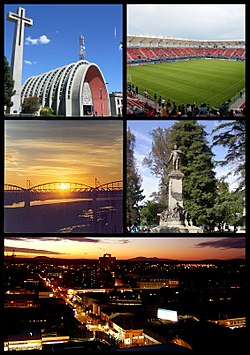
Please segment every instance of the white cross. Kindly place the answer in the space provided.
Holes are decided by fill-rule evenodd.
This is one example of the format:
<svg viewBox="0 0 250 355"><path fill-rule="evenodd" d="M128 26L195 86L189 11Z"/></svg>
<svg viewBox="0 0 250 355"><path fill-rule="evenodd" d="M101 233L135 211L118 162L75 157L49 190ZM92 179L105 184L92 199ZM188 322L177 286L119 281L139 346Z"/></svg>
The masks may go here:
<svg viewBox="0 0 250 355"><path fill-rule="evenodd" d="M33 20L31 19L25 18L25 9L20 7L18 9L18 13L9 12L7 18L9 21L16 22L16 25L19 25L18 44L20 47L21 43L22 34L24 31L24 26L26 26L31 27L33 24Z"/></svg>

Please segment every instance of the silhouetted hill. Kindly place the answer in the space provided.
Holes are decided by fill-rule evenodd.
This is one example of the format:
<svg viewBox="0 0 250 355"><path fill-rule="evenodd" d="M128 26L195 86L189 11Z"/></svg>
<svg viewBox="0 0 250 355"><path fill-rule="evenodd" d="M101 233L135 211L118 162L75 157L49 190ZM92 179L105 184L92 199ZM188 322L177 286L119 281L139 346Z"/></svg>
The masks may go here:
<svg viewBox="0 0 250 355"><path fill-rule="evenodd" d="M176 262L185 264L186 263L190 263L197 264L201 263L207 264L212 263L216 264L231 263L236 263L243 262L246 260L240 258L223 260L217 259L213 259L193 260L183 260L171 259L163 258L151 257L138 256L140 257L130 258L132 259L127 259L127 261L136 262L161 262L176 263Z"/></svg>
<svg viewBox="0 0 250 355"><path fill-rule="evenodd" d="M165 258L150 257L146 257L140 256L139 257L135 257L135 258L128 259L128 261L141 261L154 262L165 261L172 262L170 261L175 261L177 260L173 260Z"/></svg>
<svg viewBox="0 0 250 355"><path fill-rule="evenodd" d="M184 264L190 263L195 264L230 264L234 264L245 263L247 260L238 258L224 260L216 259L190 260L183 260L163 258L139 256L134 258L128 259L117 259L117 263L128 262L142 262L157 263L163 262L171 264L181 263ZM66 264L72 264L91 263L89 264L96 263L99 259L73 259L55 258L46 256L26 257L18 257L13 258L13 256L6 256L5 254L4 259L6 261L10 260L11 261L15 260L15 262L24 262L22 261L31 262L37 262L35 263L44 262L51 262L57 264L63 263Z"/></svg>

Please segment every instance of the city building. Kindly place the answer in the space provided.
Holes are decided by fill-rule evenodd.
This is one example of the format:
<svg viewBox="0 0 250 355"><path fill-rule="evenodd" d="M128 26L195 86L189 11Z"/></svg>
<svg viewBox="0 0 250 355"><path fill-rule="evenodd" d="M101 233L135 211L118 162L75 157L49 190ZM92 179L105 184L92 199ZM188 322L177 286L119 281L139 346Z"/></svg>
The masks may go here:
<svg viewBox="0 0 250 355"><path fill-rule="evenodd" d="M122 315L119 314L113 317L110 317L111 330L111 334L113 333L115 337L117 337L121 343L122 343L126 346L134 346L143 345L144 343L143 329L135 329L132 321Z"/></svg>
<svg viewBox="0 0 250 355"><path fill-rule="evenodd" d="M17 293L9 293L4 295L4 307L7 308L22 308L39 307L39 303L37 295L33 292L22 292Z"/></svg>
<svg viewBox="0 0 250 355"><path fill-rule="evenodd" d="M70 337L66 335L47 335L43 336L39 330L33 331L31 332L27 330L25 331L21 331L17 334L11 335L4 341L4 351L13 351L36 350L43 350L44 345L56 344L69 343Z"/></svg>
<svg viewBox="0 0 250 355"><path fill-rule="evenodd" d="M195 351L202 353L204 346L211 352L218 350L222 353L232 350L239 352L244 348L246 340L246 328L244 288L246 267L241 261L208 263L146 263L116 260L111 254L105 254L97 260L63 260L50 258L46 261L37 259L25 260L11 257L6 258L4 292L5 299L4 318L4 350L15 350L34 349L51 350L68 349L76 345L79 352L89 341L91 350L99 340L112 348L113 351L133 350L137 351L150 350L151 352L170 349L184 351ZM117 273L117 279L122 281L124 275L132 275L137 284L94 288L77 288L82 284L85 274L90 281L92 270L97 278L112 277L112 273ZM65 287L69 281L73 288ZM49 290L53 296L49 297ZM36 302L32 301L36 295Z"/></svg>
<svg viewBox="0 0 250 355"><path fill-rule="evenodd" d="M106 270L110 270L115 267L116 263L116 257L112 257L111 254L106 253L106 254L103 255L103 257L99 257L99 263L100 269L101 271Z"/></svg>
<svg viewBox="0 0 250 355"><path fill-rule="evenodd" d="M239 318L223 319L215 320L211 320L209 321L219 325L226 327L228 327L232 329L246 327L246 317L237 317Z"/></svg>
<svg viewBox="0 0 250 355"><path fill-rule="evenodd" d="M164 277L163 279L157 278L151 278L147 279L148 278L137 281L137 286L141 289L159 289L163 287L175 288L176 287L179 285L179 281L177 280L165 279Z"/></svg>
<svg viewBox="0 0 250 355"><path fill-rule="evenodd" d="M123 94L120 92L113 92L109 94L110 98L111 116L122 116L123 100Z"/></svg>
<svg viewBox="0 0 250 355"><path fill-rule="evenodd" d="M115 285L116 281L116 258L111 256L112 255L107 253L102 256L104 257L99 257L99 267L100 271L99 276L100 287L112 287Z"/></svg>
<svg viewBox="0 0 250 355"><path fill-rule="evenodd" d="M41 333L39 329L36 329L31 331L27 330L21 330L16 334L10 334L4 341L4 351L10 351L31 350L42 350L42 340Z"/></svg>

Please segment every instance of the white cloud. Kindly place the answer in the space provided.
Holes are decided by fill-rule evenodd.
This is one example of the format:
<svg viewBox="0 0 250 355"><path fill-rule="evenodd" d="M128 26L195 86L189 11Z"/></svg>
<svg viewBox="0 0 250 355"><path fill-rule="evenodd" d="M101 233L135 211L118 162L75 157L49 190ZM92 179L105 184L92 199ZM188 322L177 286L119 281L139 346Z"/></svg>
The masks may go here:
<svg viewBox="0 0 250 355"><path fill-rule="evenodd" d="M46 35L44 35L40 36L39 40L40 38L40 43L43 44L48 44L50 42L50 38L49 40Z"/></svg>
<svg viewBox="0 0 250 355"><path fill-rule="evenodd" d="M38 45L38 43L39 39L33 39L29 36L28 36L25 41L26 46L27 45L31 44L32 45Z"/></svg>
<svg viewBox="0 0 250 355"><path fill-rule="evenodd" d="M245 39L245 4L211 4L198 4L194 5L188 4L153 5L128 5L127 12L128 34L147 35L153 36L174 37L196 39L205 39L209 40L218 39Z"/></svg>
<svg viewBox="0 0 250 355"><path fill-rule="evenodd" d="M25 43L27 45L31 44L31 45L48 44L51 40L45 35L43 35L38 38L34 38L34 39L29 36L26 38Z"/></svg>
<svg viewBox="0 0 250 355"><path fill-rule="evenodd" d="M24 63L29 65L36 64L38 63L36 61L32 61L34 62L28 60L24 60Z"/></svg>
<svg viewBox="0 0 250 355"><path fill-rule="evenodd" d="M134 154L135 159L136 161L136 165L139 169L140 171L142 167L142 163L145 156L144 154L140 154L137 150Z"/></svg>
<svg viewBox="0 0 250 355"><path fill-rule="evenodd" d="M150 143L150 145L149 149L150 149L152 141L152 138L151 138L147 135L137 130L133 130L133 134L136 136L136 140L140 140L139 139L146 142Z"/></svg>
<svg viewBox="0 0 250 355"><path fill-rule="evenodd" d="M142 202L143 205L147 200L151 200L150 195L154 192L158 192L159 188L159 180L161 179L158 179L152 176L152 177L144 175L143 177L143 181L142 182L141 187L143 190L142 194L146 197L145 198Z"/></svg>

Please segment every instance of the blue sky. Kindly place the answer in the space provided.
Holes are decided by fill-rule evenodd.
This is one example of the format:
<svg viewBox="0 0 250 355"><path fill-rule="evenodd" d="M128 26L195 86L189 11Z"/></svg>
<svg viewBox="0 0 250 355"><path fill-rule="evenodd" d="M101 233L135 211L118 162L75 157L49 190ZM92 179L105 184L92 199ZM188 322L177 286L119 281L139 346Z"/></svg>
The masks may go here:
<svg viewBox="0 0 250 355"><path fill-rule="evenodd" d="M100 68L108 85L109 92L116 91L122 91L122 51L119 47L123 37L122 30L122 5L104 4L85 5L74 4L64 5L37 4L35 5L25 4L11 5L4 5L4 51L10 65L11 58L14 29L14 23L6 20L8 11L16 12L19 6L26 9L25 17L33 19L33 27L25 27L24 39L26 43L24 46L22 84L29 76L34 76L71 63L79 60L79 37L81 33L85 38L85 44L86 50L85 59L90 62L97 64Z"/></svg>
<svg viewBox="0 0 250 355"><path fill-rule="evenodd" d="M128 121L126 126L130 127L136 138L135 152L136 164L139 172L142 178L142 185L143 193L146 197L143 201L143 203L147 201L152 193L158 191L159 178L155 177L146 166L142 165L142 161L146 155L147 157L151 149L152 140L149 132L158 127L165 128L163 127L170 128L176 121L172 120L156 121L158 120L152 121L137 120L133 121ZM223 121L213 120L198 120L198 123L205 126L205 130L208 134L206 138L209 144L213 143L212 142L212 135L209 134ZM214 160L223 160L228 150L220 146L212 147L212 151L215 155ZM217 179L227 174L231 170L227 167L216 167L215 170ZM237 188L236 177L231 176L225 181L228 181L230 186L230 190Z"/></svg>

